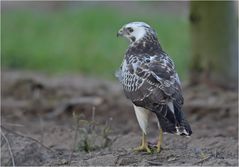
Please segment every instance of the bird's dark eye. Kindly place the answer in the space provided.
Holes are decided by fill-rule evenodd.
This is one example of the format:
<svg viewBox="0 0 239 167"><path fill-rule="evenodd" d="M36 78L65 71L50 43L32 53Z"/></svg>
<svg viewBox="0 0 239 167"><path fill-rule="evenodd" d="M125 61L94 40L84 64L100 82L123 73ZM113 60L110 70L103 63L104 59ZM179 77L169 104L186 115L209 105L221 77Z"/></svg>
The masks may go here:
<svg viewBox="0 0 239 167"><path fill-rule="evenodd" d="M130 33L134 31L131 27L128 27L127 29L129 33L130 31Z"/></svg>

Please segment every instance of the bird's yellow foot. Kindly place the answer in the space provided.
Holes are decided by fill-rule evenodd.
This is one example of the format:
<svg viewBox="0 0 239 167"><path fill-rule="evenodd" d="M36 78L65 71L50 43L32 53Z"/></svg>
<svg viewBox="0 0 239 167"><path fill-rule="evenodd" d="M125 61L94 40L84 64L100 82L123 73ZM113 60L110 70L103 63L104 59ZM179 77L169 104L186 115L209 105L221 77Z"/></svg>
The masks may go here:
<svg viewBox="0 0 239 167"><path fill-rule="evenodd" d="M159 136L158 142L156 148L157 146L157 150L156 150L158 154L161 150L161 144L163 140L163 132L161 128L160 127Z"/></svg>
<svg viewBox="0 0 239 167"><path fill-rule="evenodd" d="M161 150L161 144L162 143L158 142L156 147L157 147L156 151L157 151L158 154Z"/></svg>
<svg viewBox="0 0 239 167"><path fill-rule="evenodd" d="M136 151L146 151L148 153L152 153L152 152L148 146L147 139L146 141L146 136L143 132L142 139L142 144L138 147L133 150Z"/></svg>
<svg viewBox="0 0 239 167"><path fill-rule="evenodd" d="M149 145L145 143L140 146L135 148L134 147L134 151L142 151L143 152L144 151L148 153L152 153L152 152L148 146Z"/></svg>

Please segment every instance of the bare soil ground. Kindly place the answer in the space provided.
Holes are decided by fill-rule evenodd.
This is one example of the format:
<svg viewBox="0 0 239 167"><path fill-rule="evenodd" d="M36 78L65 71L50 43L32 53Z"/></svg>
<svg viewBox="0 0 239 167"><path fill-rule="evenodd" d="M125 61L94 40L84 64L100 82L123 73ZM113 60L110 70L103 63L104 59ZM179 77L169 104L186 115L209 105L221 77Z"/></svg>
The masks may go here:
<svg viewBox="0 0 239 167"><path fill-rule="evenodd" d="M1 164L8 166L14 162L16 166L37 165L139 165L147 166L152 165L166 166L175 165L193 165L238 166L238 99L237 92L228 91L209 87L203 85L194 87L190 87L185 84L183 89L185 100L184 110L192 127L193 133L190 138L167 134L164 137L163 150L159 153L148 154L140 152L133 152L132 148L136 147L140 142L141 132L139 127L132 107L130 103L124 96L119 83L81 76L52 76L30 72L2 71L1 114ZM157 140L158 131L156 119L152 113L150 120L149 133L148 139L152 147Z"/></svg>

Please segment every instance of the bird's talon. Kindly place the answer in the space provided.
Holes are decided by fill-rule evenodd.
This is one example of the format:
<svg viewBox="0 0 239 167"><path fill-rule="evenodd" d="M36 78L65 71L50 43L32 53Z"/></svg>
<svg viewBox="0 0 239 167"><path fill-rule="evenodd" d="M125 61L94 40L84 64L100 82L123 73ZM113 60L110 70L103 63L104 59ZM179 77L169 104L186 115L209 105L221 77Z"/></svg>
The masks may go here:
<svg viewBox="0 0 239 167"><path fill-rule="evenodd" d="M157 148L156 151L158 154L160 152L162 148L159 142L156 147Z"/></svg>
<svg viewBox="0 0 239 167"><path fill-rule="evenodd" d="M143 152L144 151L148 153L152 153L152 152L148 146L149 145L142 145L138 147L133 150L138 152L142 151Z"/></svg>

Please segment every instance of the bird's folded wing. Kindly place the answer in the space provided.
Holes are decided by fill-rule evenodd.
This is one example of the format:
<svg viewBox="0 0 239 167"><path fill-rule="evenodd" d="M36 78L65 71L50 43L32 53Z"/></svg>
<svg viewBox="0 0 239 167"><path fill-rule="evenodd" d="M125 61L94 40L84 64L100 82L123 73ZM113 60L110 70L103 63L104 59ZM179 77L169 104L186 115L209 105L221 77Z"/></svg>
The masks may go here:
<svg viewBox="0 0 239 167"><path fill-rule="evenodd" d="M181 94L181 88L179 79L177 73L175 72L174 65L170 58L164 53L163 54L150 56L151 55L143 55L131 56L125 63L121 72L121 82L123 85L124 91L127 97L132 100L132 102L141 106L144 105L148 106L149 110L154 105L157 105L165 103L165 99L172 98L180 107L183 103L183 98Z"/></svg>

